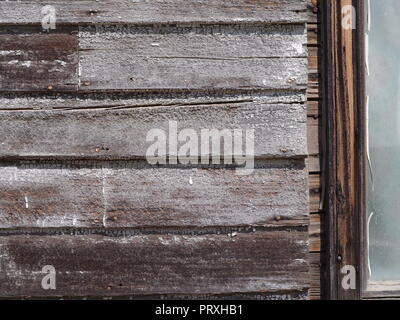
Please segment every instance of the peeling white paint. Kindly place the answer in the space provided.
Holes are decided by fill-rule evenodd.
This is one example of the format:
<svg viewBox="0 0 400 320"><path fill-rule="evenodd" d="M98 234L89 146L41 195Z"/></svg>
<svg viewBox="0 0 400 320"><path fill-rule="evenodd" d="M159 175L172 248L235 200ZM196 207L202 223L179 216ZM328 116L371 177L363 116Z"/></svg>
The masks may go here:
<svg viewBox="0 0 400 320"><path fill-rule="evenodd" d="M24 197L25 201L25 208L27 208L28 210L29 206L29 200L27 196Z"/></svg>
<svg viewBox="0 0 400 320"><path fill-rule="evenodd" d="M29 68L32 64L32 62L30 61L23 61L25 62L21 62L21 66L23 66Z"/></svg>
<svg viewBox="0 0 400 320"><path fill-rule="evenodd" d="M300 42L294 43L293 42L292 46L296 51L299 54L304 54L305 52L304 47L302 43L303 42L298 41Z"/></svg>
<svg viewBox="0 0 400 320"><path fill-rule="evenodd" d="M295 259L294 261L298 263L306 263L308 262L304 259Z"/></svg>
<svg viewBox="0 0 400 320"><path fill-rule="evenodd" d="M60 65L64 67L68 64L64 61L60 60L56 60L54 61L60 64L62 64Z"/></svg>
<svg viewBox="0 0 400 320"><path fill-rule="evenodd" d="M0 55L22 55L22 51L20 50L0 50Z"/></svg>

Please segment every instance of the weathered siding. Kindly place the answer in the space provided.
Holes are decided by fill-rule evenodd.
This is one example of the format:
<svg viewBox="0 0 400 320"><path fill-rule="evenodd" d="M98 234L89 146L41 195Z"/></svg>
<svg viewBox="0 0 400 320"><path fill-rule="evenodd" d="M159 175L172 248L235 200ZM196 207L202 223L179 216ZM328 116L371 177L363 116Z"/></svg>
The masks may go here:
<svg viewBox="0 0 400 320"><path fill-rule="evenodd" d="M206 2L197 0L165 0L161 1L119 0L104 0L100 1L84 0L67 1L63 0L48 0L45 5L54 5L58 10L58 24L133 24L137 25L158 24L236 24L284 24L293 23L297 24L306 22L306 10L305 3L309 0L270 0L264 1L240 0L210 0ZM34 0L29 0L19 4L12 1L2 4L1 17L2 23L6 25L25 24L38 24L44 16L40 13L43 5Z"/></svg>
<svg viewBox="0 0 400 320"><path fill-rule="evenodd" d="M28 91L39 90L47 90L50 88L56 90L75 90L78 78L76 72L78 64L77 57L77 50L78 40L76 36L68 33L62 33L46 34L40 33L40 28L35 28L21 29L16 28L12 29L4 29L0 33L10 32L5 34L0 34L0 41L1 91L9 91L24 90ZM18 31L18 35L13 33Z"/></svg>
<svg viewBox="0 0 400 320"><path fill-rule="evenodd" d="M233 237L229 237L225 234L213 235L161 235L157 234L111 237L95 235L53 236L6 236L1 243L3 265L1 279L5 291L9 296L44 295L40 285L42 274L32 270L41 270L42 265L53 265L60 274L58 278L58 289L47 292L45 296L73 296L98 295L113 296L117 295L192 294L226 294L240 292L264 292L267 287L269 292L283 293L287 291L301 292L308 288L307 269L303 261L306 251L306 232L272 231L246 232ZM277 247L290 248L289 250L277 250ZM13 285L22 282L23 286Z"/></svg>
<svg viewBox="0 0 400 320"><path fill-rule="evenodd" d="M320 165L320 159L322 155L320 143L321 125L321 114L323 99L322 93L320 89L320 81L321 77L320 62L321 58L320 51L321 46L320 23L321 25L320 17L319 0L309 0L308 39L308 60L309 78L307 94L308 118L307 124L308 138L308 148L309 156L308 160L310 195L310 226L309 230L310 238L310 274L311 280L310 295L310 299L321 299L321 286L323 278L324 268L323 260L325 252L321 241L323 233L325 215L321 208L323 207L321 201L323 190L321 182L322 179L321 174L323 169Z"/></svg>
<svg viewBox="0 0 400 320"><path fill-rule="evenodd" d="M51 99L36 100L36 109L48 108L53 106L53 110L33 110L29 102L18 99L11 106L8 102L1 119L0 135L12 135L13 139L3 142L0 152L0 157L30 157L34 156L106 158L111 159L129 159L145 157L149 144L146 140L147 132L153 128L158 128L168 132L169 121L176 121L179 129L191 128L200 136L202 128L247 129L256 128L254 148L255 155L259 157L280 158L303 157L307 155L306 121L304 103L298 99L303 97L299 94L293 93L289 95L254 94L250 95L219 96L217 95L193 98L188 94L182 99L156 99L151 96L146 100L130 98L104 101L103 99L85 99L83 103L75 99L65 98L57 111Z"/></svg>
<svg viewBox="0 0 400 320"><path fill-rule="evenodd" d="M317 94L307 78L308 53L306 20L313 19L307 0L229 1L170 0L160 1L59 1L46 2L57 9L57 29L46 33L40 31L41 5L36 1L12 2L0 1L0 114L0 133L5 138L0 145L0 284L0 297L140 296L163 297L240 297L272 299L307 299L310 285L309 258L315 242L309 242L309 202L315 214L317 198L318 151L315 147L315 133L318 126ZM146 163L146 134L151 128L167 129L168 121L177 121L179 129L192 128L197 134L202 129L255 129L255 169L251 175L238 175L233 165L189 165L179 164L153 165ZM42 268L52 264L57 270L57 290L41 289ZM308 169L311 173L311 198L308 191ZM312 156L307 160L307 126L310 152ZM306 97L308 87L310 104L307 112ZM310 53L315 45L309 44Z"/></svg>
<svg viewBox="0 0 400 320"><path fill-rule="evenodd" d="M222 168L210 170L206 167L162 166L152 166L143 161L128 162L114 161L90 163L82 161L49 161L37 163L28 161L15 163L0 167L0 187L2 191L0 223L0 228L23 227L138 227L174 227L261 226L266 227L308 226L306 183L304 177L306 172L302 161L280 161L256 162L254 174L240 176L233 168Z"/></svg>

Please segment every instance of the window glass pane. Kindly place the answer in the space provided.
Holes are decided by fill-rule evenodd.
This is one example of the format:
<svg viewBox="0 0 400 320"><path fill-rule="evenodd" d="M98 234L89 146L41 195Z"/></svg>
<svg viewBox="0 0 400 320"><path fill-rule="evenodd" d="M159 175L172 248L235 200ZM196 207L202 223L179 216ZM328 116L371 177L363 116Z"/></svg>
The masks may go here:
<svg viewBox="0 0 400 320"><path fill-rule="evenodd" d="M367 75L368 115L368 126L369 164L367 170L367 178L368 182L367 193L367 213L369 220L369 250L370 280L375 281L393 281L400 280L400 0L369 0L370 6L367 10L369 14L369 21L366 28L368 48L367 53L367 67L369 71Z"/></svg>

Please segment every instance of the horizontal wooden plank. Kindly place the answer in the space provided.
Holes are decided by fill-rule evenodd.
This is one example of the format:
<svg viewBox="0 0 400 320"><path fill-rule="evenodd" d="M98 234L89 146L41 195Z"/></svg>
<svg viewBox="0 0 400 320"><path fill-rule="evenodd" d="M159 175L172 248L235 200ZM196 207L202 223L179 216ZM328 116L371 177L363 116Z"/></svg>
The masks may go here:
<svg viewBox="0 0 400 320"><path fill-rule="evenodd" d="M35 90L44 91L48 90L65 91L73 91L77 89L78 81L78 76L77 72L78 66L78 40L76 34L61 33L49 34L37 33L27 34L0 34L0 91L16 91Z"/></svg>
<svg viewBox="0 0 400 320"><path fill-rule="evenodd" d="M237 300L241 301L246 300L267 301L308 300L311 294L307 288L302 290L281 290L277 292L236 293L214 294L162 294L140 295L129 295L125 294L112 296L105 295L101 296L64 296L60 297L34 296L23 296L21 297L17 296L4 298L4 300L10 301L11 300L89 300L87 299L96 300L118 300L116 301L125 300L135 301L152 300L188 300L192 301L205 300L212 302L218 300Z"/></svg>
<svg viewBox="0 0 400 320"><path fill-rule="evenodd" d="M319 52L321 49L317 47L308 47L308 59L309 65L308 63L309 72L319 73L319 61L320 57L319 56Z"/></svg>
<svg viewBox="0 0 400 320"><path fill-rule="evenodd" d="M307 25L308 33L308 40L307 42L310 47L316 47L320 46L319 35L320 29L320 25L311 23Z"/></svg>
<svg viewBox="0 0 400 320"><path fill-rule="evenodd" d="M309 82L309 84L307 90L307 95L308 99L312 99L314 100L323 98L321 96L320 87L318 83L313 82Z"/></svg>
<svg viewBox="0 0 400 320"><path fill-rule="evenodd" d="M305 300L309 299L309 289L294 290L282 290L275 292L238 293L218 294L165 294L147 295L143 296L137 295L136 296L128 295L117 296L91 297L95 299L114 300L163 300L206 300L210 301L221 300L258 300L262 301L269 300ZM77 298L71 297L64 297L65 300L74 300ZM87 297L81 298L86 300Z"/></svg>
<svg viewBox="0 0 400 320"><path fill-rule="evenodd" d="M44 3L33 0L26 0L22 1L0 1L0 24L40 24L43 18L42 9L46 4L54 7L56 11L57 24L152 24L199 23L203 24L212 23L233 23L237 24L244 23L303 23L307 21L307 0L272 0L262 1L240 0L210 0L206 1L196 0L148 0L144 1L138 0L81 0L77 1L61 0L49 0Z"/></svg>
<svg viewBox="0 0 400 320"><path fill-rule="evenodd" d="M189 26L153 26L143 27L109 26L79 27L79 48L83 55L87 51L105 51L109 54L120 51L130 55L133 61L137 58L156 59L154 58L174 59L188 57L194 59L250 59L279 57L283 58L294 57L307 57L306 38L306 28L304 24L298 25L239 26L235 25Z"/></svg>
<svg viewBox="0 0 400 320"><path fill-rule="evenodd" d="M312 73L310 73L309 76L309 78L307 90L307 95L308 99L316 100L318 99L322 99L321 93L320 82L320 76Z"/></svg>
<svg viewBox="0 0 400 320"><path fill-rule="evenodd" d="M274 231L270 232L240 233L233 237L226 234L189 236L181 235L141 235L129 237L75 236L4 236L0 242L1 268L0 278L1 288L0 296L19 296L83 296L90 295L103 296L151 294L192 294L266 292L276 292L288 290L303 290L309 286L308 245L306 232L296 231ZM45 265L54 266L56 273L56 290L44 290L40 284L45 274L40 273Z"/></svg>
<svg viewBox="0 0 400 320"><path fill-rule="evenodd" d="M225 103L238 103L249 100L254 100L265 99L265 104L303 104L307 102L307 108L309 106L304 92L267 92L259 93L249 90L239 94L234 91L229 91L218 93L190 92L166 92L136 93L80 93L76 94L66 93L50 93L46 94L38 93L31 93L27 95L24 93L5 93L0 96L0 111L22 111L45 110L70 110L103 109L112 108L117 109L145 107L195 105Z"/></svg>
<svg viewBox="0 0 400 320"><path fill-rule="evenodd" d="M111 26L80 28L79 35L66 28L55 33L40 33L38 28L30 27L6 29L0 36L0 66L2 73L0 80L0 91L52 91L135 90L168 90L275 89L305 90L307 85L307 71L306 34L304 25L288 25L272 26L223 26L179 27L175 26L141 27Z"/></svg>
<svg viewBox="0 0 400 320"><path fill-rule="evenodd" d="M307 101L307 116L310 117L314 118L316 119L321 117L322 115L321 116L322 101L320 100L316 100L318 101Z"/></svg>
<svg viewBox="0 0 400 320"><path fill-rule="evenodd" d="M245 28L226 26L178 27L144 28L122 27L93 27L81 28L79 35L80 78L79 91L103 90L184 90L191 89L204 90L227 89L286 89L305 90L307 85L307 61L305 48L306 38L304 25L299 26L263 27L249 27Z"/></svg>
<svg viewBox="0 0 400 320"><path fill-rule="evenodd" d="M308 84L307 93L308 99L312 99L314 100L321 98L320 95L321 94L320 89L321 72L320 71L320 51L319 53L320 48L314 44L319 43L317 39L311 40L314 38L310 36L310 32L309 30L308 43Z"/></svg>
<svg viewBox="0 0 400 320"><path fill-rule="evenodd" d="M239 174L232 168L209 169L205 168L152 166L142 162L102 162L92 163L85 161L35 162L21 162L20 164L0 167L0 228L25 227L97 227L105 228L130 227L241 226L245 225L264 226L300 226L308 225L308 202L307 175L303 160L293 161L256 162L254 173L244 176Z"/></svg>
<svg viewBox="0 0 400 320"><path fill-rule="evenodd" d="M298 99L298 95L268 95L261 94L236 97L191 98L187 102L183 98L177 99L126 99L104 100L100 97L96 99L66 99L62 97L35 99L1 99L0 116L0 135L6 138L1 142L0 157L20 157L41 156L62 157L66 156L117 159L144 157L148 149L154 142L146 142L146 136L151 129L163 130L168 136L170 121L176 121L179 133L182 129L193 129L200 138L202 129L232 130L237 129L243 130L243 142L246 130L254 130L254 156L287 158L288 157L301 157L307 155L306 138L306 111L303 103L282 103L278 101L292 101ZM34 108L50 108L54 105L57 110L34 110ZM21 104L17 110L19 101L27 106L31 103L31 108L25 109ZM185 142L178 142L178 150ZM197 148L200 156L201 148ZM221 152L226 157L228 153Z"/></svg>
<svg viewBox="0 0 400 320"><path fill-rule="evenodd" d="M306 290L294 290L282 291L271 293L235 293L231 294L195 295L166 295L146 296L145 299L154 299L158 300L162 299L177 300L264 300L305 300L309 299L309 290L305 289ZM129 296L129 299L134 300L140 300L144 298L140 296L133 297ZM125 300L125 297L121 298Z"/></svg>

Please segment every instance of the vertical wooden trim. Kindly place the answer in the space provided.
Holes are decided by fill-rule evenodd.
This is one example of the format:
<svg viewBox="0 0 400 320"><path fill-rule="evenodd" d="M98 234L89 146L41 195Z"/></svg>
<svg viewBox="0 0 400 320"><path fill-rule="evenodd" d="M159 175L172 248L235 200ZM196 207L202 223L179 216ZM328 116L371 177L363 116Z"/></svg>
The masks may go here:
<svg viewBox="0 0 400 320"><path fill-rule="evenodd" d="M326 100L324 114L324 122L326 130L326 184L327 236L327 293L326 297L330 299L361 299L362 279L364 274L363 233L365 199L364 190L364 135L365 130L364 99L365 94L364 83L364 7L363 0L328 0L323 2L323 21L324 95ZM342 278L341 269L347 265L355 266L357 274L357 285L355 290L350 289L346 290L341 286ZM356 19L355 29L347 29L342 27L342 8L347 5L355 7Z"/></svg>

